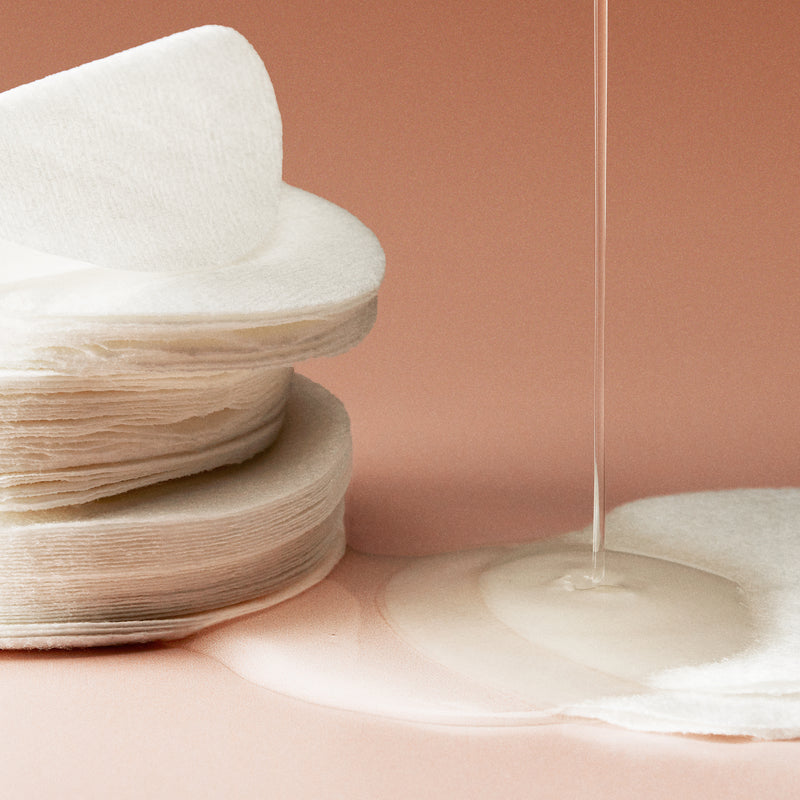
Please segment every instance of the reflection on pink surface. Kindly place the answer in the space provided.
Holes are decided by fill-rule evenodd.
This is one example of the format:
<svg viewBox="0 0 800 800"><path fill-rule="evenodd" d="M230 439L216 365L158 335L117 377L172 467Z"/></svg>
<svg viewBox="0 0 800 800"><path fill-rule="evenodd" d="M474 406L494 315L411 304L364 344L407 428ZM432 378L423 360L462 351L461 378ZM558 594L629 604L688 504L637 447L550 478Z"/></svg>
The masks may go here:
<svg viewBox="0 0 800 800"><path fill-rule="evenodd" d="M795 742L758 743L739 740L644 735L598 725L575 723L531 727L459 728L400 722L325 708L274 694L243 679L215 660L179 644L172 647L143 647L45 654L0 653L0 703L4 722L0 740L5 792L11 796L157 798L193 797L285 797L299 800L341 797L390 800L413 797L504 798L579 797L592 785L592 797L611 799L723 796L732 800L793 797L796 789Z"/></svg>
<svg viewBox="0 0 800 800"><path fill-rule="evenodd" d="M275 609L272 614L253 614L230 625L218 626L187 639L181 646L217 659L246 680L274 691L317 704L401 720L462 725L534 724L552 720L529 705L455 673L416 652L399 639L381 614L379 602L389 578L409 563L408 559L370 557L350 552L328 580Z"/></svg>

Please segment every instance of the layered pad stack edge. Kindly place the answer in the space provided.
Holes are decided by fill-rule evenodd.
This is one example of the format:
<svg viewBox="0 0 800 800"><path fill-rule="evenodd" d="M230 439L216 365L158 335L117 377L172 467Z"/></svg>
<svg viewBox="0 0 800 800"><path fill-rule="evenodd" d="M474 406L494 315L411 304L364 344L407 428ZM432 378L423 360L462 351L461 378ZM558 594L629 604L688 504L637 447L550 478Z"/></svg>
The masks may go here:
<svg viewBox="0 0 800 800"><path fill-rule="evenodd" d="M228 28L206 25L0 93L0 142L11 155L0 170L0 647L66 647L173 638L291 596L325 576L344 552L343 502L352 464L349 422L343 406L325 390L293 373L296 361L341 353L358 343L373 326L385 257L374 235L347 211L281 181L282 132L275 94L261 59L242 36Z"/></svg>

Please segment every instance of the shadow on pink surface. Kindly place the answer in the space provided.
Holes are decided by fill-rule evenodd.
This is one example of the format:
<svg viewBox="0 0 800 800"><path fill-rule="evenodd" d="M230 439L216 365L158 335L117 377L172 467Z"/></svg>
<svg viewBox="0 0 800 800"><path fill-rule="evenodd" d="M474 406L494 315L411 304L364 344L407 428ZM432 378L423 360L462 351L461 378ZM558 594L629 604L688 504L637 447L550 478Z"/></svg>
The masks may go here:
<svg viewBox="0 0 800 800"><path fill-rule="evenodd" d="M569 531L581 529L591 522L591 486L578 486L563 482L544 486L519 477L487 474L483 480L477 476L408 474L355 476L348 495L346 515L349 546L360 552L387 555L424 555L487 545L526 542Z"/></svg>

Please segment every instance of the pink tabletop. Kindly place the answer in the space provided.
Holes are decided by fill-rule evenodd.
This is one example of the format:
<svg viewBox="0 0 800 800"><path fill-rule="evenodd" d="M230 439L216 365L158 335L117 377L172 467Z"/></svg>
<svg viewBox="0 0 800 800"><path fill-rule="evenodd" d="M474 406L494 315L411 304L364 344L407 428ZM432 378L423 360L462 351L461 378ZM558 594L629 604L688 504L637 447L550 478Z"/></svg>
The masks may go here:
<svg viewBox="0 0 800 800"><path fill-rule="evenodd" d="M347 207L379 235L389 262L376 327L365 342L349 354L299 368L343 399L352 417L356 459L348 512L351 547L370 554L415 555L490 543L522 541L583 526L591 517L591 410L593 259L592 3L588 0L371 3L315 0L130 4L117 0L4 5L0 90L197 24L218 23L235 27L255 45L271 73L284 119L285 180ZM726 487L800 485L798 393L800 389L800 140L797 135L800 17L792 0L766 0L758 4L648 3L610 0L607 456L609 505L647 495ZM523 728L451 728L401 722L313 705L259 687L189 645L0 656L1 756L5 794L20 797L396 797L789 798L800 776L798 743L657 736L580 723Z"/></svg>

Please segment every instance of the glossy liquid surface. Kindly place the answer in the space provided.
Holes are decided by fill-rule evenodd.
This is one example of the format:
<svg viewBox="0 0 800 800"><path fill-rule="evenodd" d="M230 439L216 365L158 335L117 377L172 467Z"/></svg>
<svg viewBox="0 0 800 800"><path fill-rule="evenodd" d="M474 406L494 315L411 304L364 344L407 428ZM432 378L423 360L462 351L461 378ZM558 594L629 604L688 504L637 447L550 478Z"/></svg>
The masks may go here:
<svg viewBox="0 0 800 800"><path fill-rule="evenodd" d="M650 678L666 670L720 660L745 650L752 638L752 623L737 583L713 574L665 560L609 551L604 584L580 592L563 576L578 573L586 561L586 548L555 542L544 542L513 549L489 549L417 559L390 579L384 595L384 616L395 631L412 647L461 676L516 697L542 711L603 696L646 692Z"/></svg>

